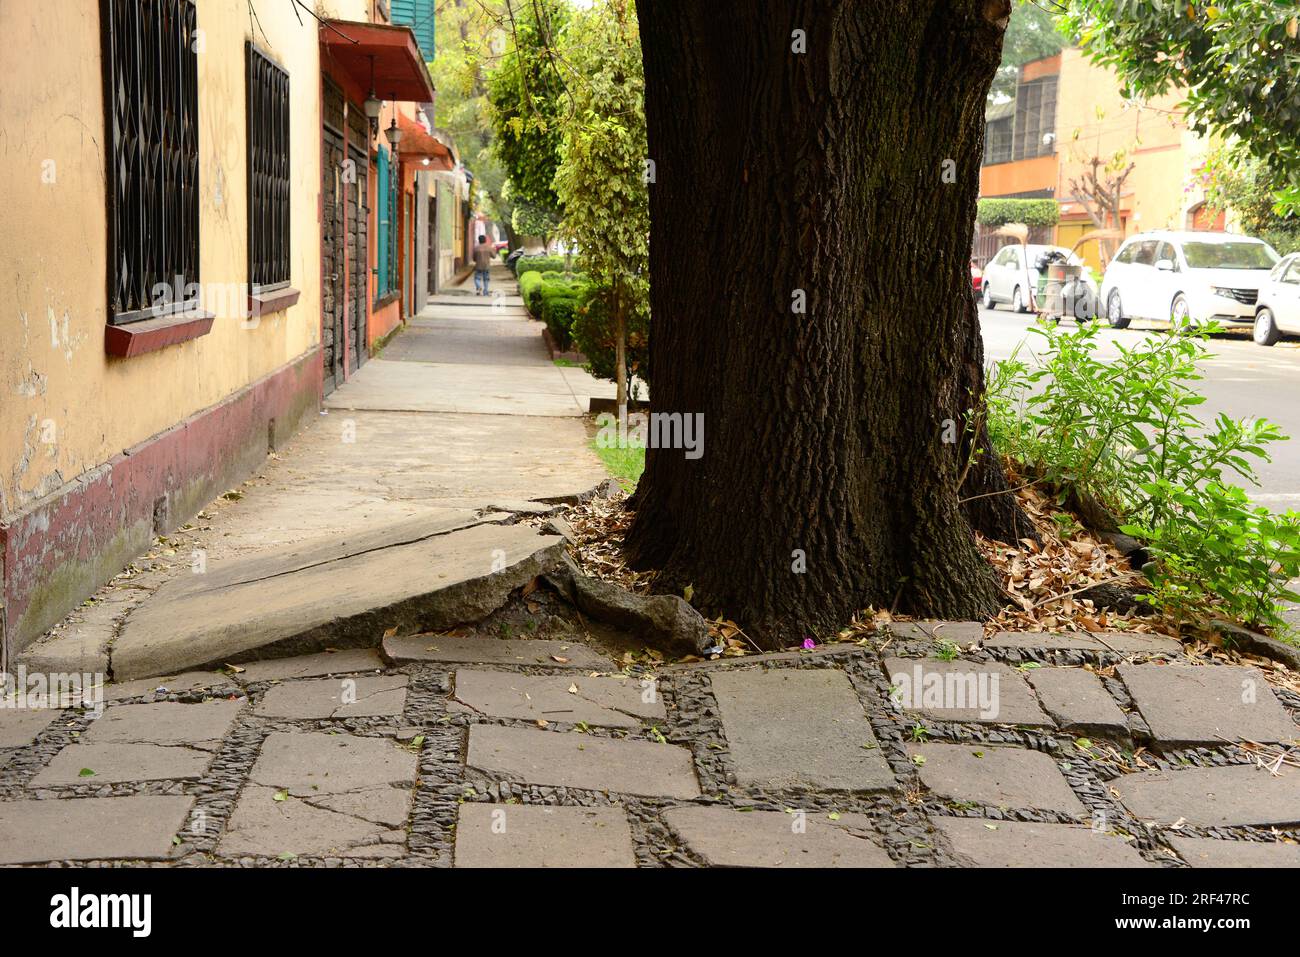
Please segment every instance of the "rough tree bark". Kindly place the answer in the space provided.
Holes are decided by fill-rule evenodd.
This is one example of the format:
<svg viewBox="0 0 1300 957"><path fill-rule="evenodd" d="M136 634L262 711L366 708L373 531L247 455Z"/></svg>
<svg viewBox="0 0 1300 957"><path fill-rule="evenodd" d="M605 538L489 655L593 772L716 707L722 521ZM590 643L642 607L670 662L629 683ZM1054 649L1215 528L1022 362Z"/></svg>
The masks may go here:
<svg viewBox="0 0 1300 957"><path fill-rule="evenodd" d="M647 128L658 180L651 188L652 408L658 412L704 413L704 455L692 461L676 449L649 449L625 548L636 566L659 569L664 590L693 586L694 604L706 613L732 616L760 643L774 648L835 627L866 605L950 618L984 617L1000 605L997 580L977 549L972 527L1007 541L1030 527L1005 491L1005 479L994 457L984 453L966 470L971 445L987 441L978 414L966 421L983 388L982 344L967 272L982 150L984 97L997 68L1010 0L715 0L696 4L638 3L645 71Z"/></svg>

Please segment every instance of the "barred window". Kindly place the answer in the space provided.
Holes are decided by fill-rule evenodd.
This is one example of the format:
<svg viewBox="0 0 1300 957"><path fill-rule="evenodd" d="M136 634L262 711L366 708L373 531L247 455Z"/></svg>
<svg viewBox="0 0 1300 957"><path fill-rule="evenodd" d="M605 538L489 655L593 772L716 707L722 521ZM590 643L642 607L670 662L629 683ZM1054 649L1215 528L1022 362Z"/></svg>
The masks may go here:
<svg viewBox="0 0 1300 957"><path fill-rule="evenodd" d="M271 290L290 284L290 213L289 74L249 41L247 50L248 252L249 282L253 290Z"/></svg>
<svg viewBox="0 0 1300 957"><path fill-rule="evenodd" d="M102 0L104 77L108 135L109 320L113 325L146 319L192 307L198 298L199 262L196 13L194 0Z"/></svg>

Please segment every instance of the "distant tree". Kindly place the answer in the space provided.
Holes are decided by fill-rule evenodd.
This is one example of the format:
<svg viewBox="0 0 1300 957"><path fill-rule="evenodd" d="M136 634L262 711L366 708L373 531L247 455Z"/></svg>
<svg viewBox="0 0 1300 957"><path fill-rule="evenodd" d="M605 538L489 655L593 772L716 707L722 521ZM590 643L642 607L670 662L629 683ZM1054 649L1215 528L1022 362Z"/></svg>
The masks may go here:
<svg viewBox="0 0 1300 957"><path fill-rule="evenodd" d="M1058 53L1066 43L1065 37L1057 31L1057 21L1053 12L1035 0L1016 0L1011 18L1003 40L1002 59L988 96L991 101L1014 96L1020 67L1027 62Z"/></svg>
<svg viewBox="0 0 1300 957"><path fill-rule="evenodd" d="M1278 182L1280 200L1292 208L1300 205L1300 7L1292 0L1219 0L1215 3L1118 0L1072 0L1063 6L1062 27L1076 38L1094 61L1115 68L1130 95L1155 96L1185 88L1187 117L1190 127L1201 134L1215 131L1237 140L1245 152L1263 162Z"/></svg>
<svg viewBox="0 0 1300 957"><path fill-rule="evenodd" d="M492 147L493 135L487 91L487 81L496 59L505 49L504 0L445 0L437 10L439 44L438 57L428 65L437 91L434 125L449 135L457 145L462 162L474 172L476 184L483 196L483 211L510 230L512 205L505 192L506 174Z"/></svg>
<svg viewBox="0 0 1300 957"><path fill-rule="evenodd" d="M547 211L559 210L553 183L558 166L566 90L555 53L560 36L571 15L569 5L563 0L505 0L506 17L504 24L507 34L504 50L487 81L494 150L512 184L512 196Z"/></svg>
<svg viewBox="0 0 1300 957"><path fill-rule="evenodd" d="M562 232L581 248L583 263L600 308L585 307L574 324L574 335L583 351L591 355L612 342L618 409L623 416L627 402L627 343L630 324L642 331L648 322L648 266L649 220L644 89L640 45L635 12L629 0L601 0L574 20L562 49L567 67L572 70L572 113L565 126L560 153L561 161L554 184L563 212Z"/></svg>
<svg viewBox="0 0 1300 957"><path fill-rule="evenodd" d="M1276 179L1264 163L1228 146L1221 146L1209 156L1202 175L1207 194L1206 206L1235 214L1243 231L1267 241L1282 255L1300 249L1300 214L1279 210L1277 201L1278 185Z"/></svg>

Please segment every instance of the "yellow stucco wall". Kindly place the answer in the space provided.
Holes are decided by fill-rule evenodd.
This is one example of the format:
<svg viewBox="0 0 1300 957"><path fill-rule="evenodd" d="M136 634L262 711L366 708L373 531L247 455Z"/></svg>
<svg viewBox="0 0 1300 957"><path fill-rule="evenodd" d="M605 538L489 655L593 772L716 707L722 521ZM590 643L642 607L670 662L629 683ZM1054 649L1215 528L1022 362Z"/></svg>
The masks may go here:
<svg viewBox="0 0 1300 957"><path fill-rule="evenodd" d="M1057 230L1057 242L1070 246L1082 230L1067 221L1084 213L1082 205L1072 201L1071 179L1080 177L1093 155L1109 159L1121 150L1126 154L1123 164L1136 163L1124 186L1122 206L1127 234L1156 229L1186 229L1187 210L1205 197L1199 187L1193 185L1193 173L1204 161L1208 143L1187 129L1178 105L1184 94L1175 92L1143 103L1126 102L1121 95L1119 82L1112 70L1092 64L1078 49L1066 49L1061 56L1057 118L1057 148L1059 159L1059 180L1057 194L1064 222ZM1100 269L1101 263L1093 242L1084 247L1084 260Z"/></svg>
<svg viewBox="0 0 1300 957"><path fill-rule="evenodd" d="M245 41L251 38L289 71L291 87L291 282L302 293L297 305L251 325L229 311L219 311L210 335L127 360L106 357L106 168L98 3L87 0L8 0L0 4L0 32L5 48L0 97L0 181L8 186L0 215L0 397L0 516L12 514L108 459L290 362L315 346L319 337L319 56L317 23L304 13L301 24L290 3L259 3L253 24L245 0L197 0L203 46L198 58L200 185L200 280L208 304L216 294L247 282Z"/></svg>

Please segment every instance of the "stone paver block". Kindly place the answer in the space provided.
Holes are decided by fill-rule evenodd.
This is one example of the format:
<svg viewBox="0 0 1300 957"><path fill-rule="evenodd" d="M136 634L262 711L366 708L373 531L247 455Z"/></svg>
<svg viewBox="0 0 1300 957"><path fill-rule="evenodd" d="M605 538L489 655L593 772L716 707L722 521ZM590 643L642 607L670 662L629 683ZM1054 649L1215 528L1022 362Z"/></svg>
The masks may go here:
<svg viewBox="0 0 1300 957"><path fill-rule="evenodd" d="M1300 739L1300 728L1277 700L1262 674L1257 669L1236 666L1120 665L1118 672L1158 744L1170 748L1202 744L1219 746L1226 741L1287 742Z"/></svg>
<svg viewBox="0 0 1300 957"><path fill-rule="evenodd" d="M417 756L388 739L324 733L274 733L267 737L217 849L222 855L384 857L399 856L404 852L405 824L411 806Z"/></svg>
<svg viewBox="0 0 1300 957"><path fill-rule="evenodd" d="M917 620L891 622L888 626L888 632L901 639L927 639L936 642L950 642L964 648L983 639L983 625L979 622L965 621Z"/></svg>
<svg viewBox="0 0 1300 957"><path fill-rule="evenodd" d="M58 753L30 783L32 787L80 784L102 784L124 782L195 779L201 777L214 756L211 751L177 745L129 743L87 744L71 744ZM83 770L93 771L93 775L82 775Z"/></svg>
<svg viewBox="0 0 1300 957"><path fill-rule="evenodd" d="M934 825L949 841L957 855L967 866L1033 868L1054 867L1127 868L1152 866L1132 847L1117 835L1095 831L1090 827L1080 825L995 821L972 818L935 818Z"/></svg>
<svg viewBox="0 0 1300 957"><path fill-rule="evenodd" d="M1300 844L1270 843L1175 836L1170 835L1170 842L1182 858L1192 867L1213 868L1300 868Z"/></svg>
<svg viewBox="0 0 1300 957"><path fill-rule="evenodd" d="M185 796L136 795L123 797L52 799L0 802L0 865L69 860L102 860L115 859L156 860L168 858L174 851L173 837L182 829L192 799Z"/></svg>
<svg viewBox="0 0 1300 957"><path fill-rule="evenodd" d="M350 717L399 715L404 708L408 678L404 675L350 677L294 681L269 688L255 708L256 713L263 716L296 719L338 719Z"/></svg>
<svg viewBox="0 0 1300 957"><path fill-rule="evenodd" d="M199 703L164 702L114 705L107 708L102 716L93 722L81 739L85 744L144 743L163 745L181 745L215 751L220 741L233 725L244 700L212 700Z"/></svg>
<svg viewBox="0 0 1300 957"><path fill-rule="evenodd" d="M864 867L883 868L896 866L887 853L876 841L869 817L855 814L842 814L837 821L829 821L824 812L809 812L802 818L779 811L740 811L732 807L674 807L663 812L665 821L684 843L710 866L737 867Z"/></svg>
<svg viewBox="0 0 1300 957"><path fill-rule="evenodd" d="M476 724L469 729L468 766L526 783L640 795L692 799L700 794L690 751L679 746L643 741L602 738L576 732L557 732Z"/></svg>
<svg viewBox="0 0 1300 957"><path fill-rule="evenodd" d="M909 746L908 750L917 766L922 783L941 797L953 801L978 803L998 807L1048 810L1079 816L1085 814L1085 808L1071 790L1053 758L1043 752L1007 747L936 743Z"/></svg>
<svg viewBox="0 0 1300 957"><path fill-rule="evenodd" d="M918 659L888 658L884 663L894 690L894 698L909 714L920 714L935 720L1051 727L1053 723L1042 711L1028 686L1016 671L1001 663L980 663L961 660L946 661L932 658Z"/></svg>
<svg viewBox="0 0 1300 957"><path fill-rule="evenodd" d="M663 719L666 713L656 684L652 679L644 689L639 679L613 676L590 677L565 675L551 676L461 669L456 672L454 699L450 710L470 711L496 717L571 723L585 722L590 725L617 727L640 727L642 718Z"/></svg>
<svg viewBox="0 0 1300 957"><path fill-rule="evenodd" d="M1063 633L1013 632L998 632L992 637L984 640L983 645L986 649L1047 650L1078 650L1096 652L1113 652L1121 654L1182 655L1183 645L1177 640L1161 636L1122 632L1102 633L1067 632Z"/></svg>
<svg viewBox="0 0 1300 957"><path fill-rule="evenodd" d="M1278 776L1251 764L1222 767L1149 771L1121 776L1110 783L1126 807L1140 820L1171 824L1181 819L1194 826L1283 825L1300 823L1300 771L1285 768Z"/></svg>
<svg viewBox="0 0 1300 957"><path fill-rule="evenodd" d="M1077 668L1045 667L1028 671L1028 680L1036 692L1043 707L1062 729L1097 733L1126 734L1128 729L1127 719L1106 689L1100 678L1093 673Z"/></svg>
<svg viewBox="0 0 1300 957"><path fill-rule="evenodd" d="M379 670L384 666L376 650L360 648L252 662L242 666L243 670L235 675L235 679L246 684L264 681L327 676Z"/></svg>
<svg viewBox="0 0 1300 957"><path fill-rule="evenodd" d="M142 679L121 683L110 683L103 688L106 701L114 701L154 694L179 693L206 693L214 695L226 695L238 692L238 686L226 675L216 672L191 671L176 675Z"/></svg>
<svg viewBox="0 0 1300 957"><path fill-rule="evenodd" d="M397 662L418 661L563 667L585 670L615 671L613 663L579 642L544 639L502 639L467 636L443 636L424 634L384 639L384 651L386 656Z"/></svg>
<svg viewBox="0 0 1300 957"><path fill-rule="evenodd" d="M54 722L63 713L60 709L7 708L0 708L0 748L11 748L24 747L33 743L37 736Z"/></svg>
<svg viewBox="0 0 1300 957"><path fill-rule="evenodd" d="M455 867L556 868L574 867L619 868L635 867L635 857L630 829L625 813L621 807L583 807L465 803L460 806L455 841Z"/></svg>
<svg viewBox="0 0 1300 957"><path fill-rule="evenodd" d="M731 757L741 786L778 787L806 786L844 790L872 790L889 788L895 783L858 698L844 672L831 669L776 669L718 672L709 677L720 710Z"/></svg>

